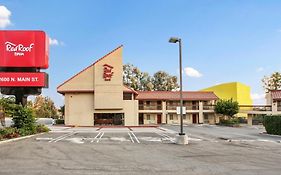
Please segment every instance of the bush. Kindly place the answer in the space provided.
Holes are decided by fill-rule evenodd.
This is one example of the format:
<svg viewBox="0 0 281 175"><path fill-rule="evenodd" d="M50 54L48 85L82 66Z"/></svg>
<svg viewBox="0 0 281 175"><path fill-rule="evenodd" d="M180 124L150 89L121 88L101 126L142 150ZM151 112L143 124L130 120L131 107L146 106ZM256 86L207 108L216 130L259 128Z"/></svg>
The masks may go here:
<svg viewBox="0 0 281 175"><path fill-rule="evenodd" d="M21 128L18 129L18 134L19 132L20 136L25 136L29 135L36 134L36 126L31 126L27 127L28 126Z"/></svg>
<svg viewBox="0 0 281 175"><path fill-rule="evenodd" d="M0 129L0 140L3 139L9 139L19 137L19 134L16 128L8 127L6 128Z"/></svg>
<svg viewBox="0 0 281 175"><path fill-rule="evenodd" d="M239 119L237 118L232 118L227 120L221 119L220 121L220 125L227 126L239 126Z"/></svg>
<svg viewBox="0 0 281 175"><path fill-rule="evenodd" d="M36 132L38 133L47 132L51 130L46 126L41 124L40 124L36 126Z"/></svg>
<svg viewBox="0 0 281 175"><path fill-rule="evenodd" d="M33 131L35 130L35 121L36 121L32 110L31 108L20 106L22 105L15 105L14 109L12 114L13 118L14 125L13 126L17 128L25 128L22 130L31 129L32 132Z"/></svg>
<svg viewBox="0 0 281 175"><path fill-rule="evenodd" d="M57 119L56 122L56 124L64 124L64 119Z"/></svg>
<svg viewBox="0 0 281 175"><path fill-rule="evenodd" d="M266 131L268 134L281 135L281 115L272 115L270 116L265 116L263 119L263 124L266 130Z"/></svg>

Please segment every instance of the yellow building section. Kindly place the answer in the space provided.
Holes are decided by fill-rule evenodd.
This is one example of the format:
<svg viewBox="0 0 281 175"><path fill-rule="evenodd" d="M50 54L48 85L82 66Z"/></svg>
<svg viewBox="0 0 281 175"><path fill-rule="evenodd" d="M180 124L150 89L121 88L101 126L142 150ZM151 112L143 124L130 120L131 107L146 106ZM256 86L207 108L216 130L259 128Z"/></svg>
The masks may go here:
<svg viewBox="0 0 281 175"><path fill-rule="evenodd" d="M248 86L242 83L238 82L232 82L228 83L225 83L210 87L201 90L204 91L213 91L220 99L224 99L227 100L232 98L233 100L238 102L240 106L241 105L252 105L253 103L253 102L250 95L250 86ZM246 117L247 115L239 113L237 116Z"/></svg>

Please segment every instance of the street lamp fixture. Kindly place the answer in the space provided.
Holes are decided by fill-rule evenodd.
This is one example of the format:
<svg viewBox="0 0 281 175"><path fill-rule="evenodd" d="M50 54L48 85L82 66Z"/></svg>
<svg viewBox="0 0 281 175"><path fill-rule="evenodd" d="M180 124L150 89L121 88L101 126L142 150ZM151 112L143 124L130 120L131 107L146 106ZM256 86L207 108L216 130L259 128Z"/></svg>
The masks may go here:
<svg viewBox="0 0 281 175"><path fill-rule="evenodd" d="M182 83L182 45L181 38L175 37L171 37L169 40L170 43L179 43L179 62L180 78L180 131L179 136L177 140L177 144L188 144L188 142L187 137L183 131L183 100Z"/></svg>

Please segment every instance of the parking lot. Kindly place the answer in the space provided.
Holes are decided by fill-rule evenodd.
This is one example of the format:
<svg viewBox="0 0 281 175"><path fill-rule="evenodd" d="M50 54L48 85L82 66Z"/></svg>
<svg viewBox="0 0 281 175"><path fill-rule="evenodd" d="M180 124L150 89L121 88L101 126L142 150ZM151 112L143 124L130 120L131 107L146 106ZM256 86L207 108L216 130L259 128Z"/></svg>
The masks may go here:
<svg viewBox="0 0 281 175"><path fill-rule="evenodd" d="M167 174L188 174L192 175L199 174L238 174L253 175L255 174L280 175L281 170L280 166L281 162L281 137L264 135L259 133L264 129L260 127L248 127L234 128L204 125L195 125L185 126L184 129L190 138L188 145L177 145L173 143L177 134L178 126L166 126L161 127L133 128L80 128L58 127L51 127L51 132L15 142L0 144L0 155L1 159L0 168L0 175L13 174L31 175L36 174L61 174L65 175L80 174Z"/></svg>
<svg viewBox="0 0 281 175"><path fill-rule="evenodd" d="M89 128L59 128L53 127L51 133L36 137L36 141L40 141L44 142L53 143L62 142L78 144L140 144L145 143L143 144L162 143L174 143L175 141L176 132L175 131L159 127L149 127L145 128L141 127L140 128L136 127L130 128Z"/></svg>

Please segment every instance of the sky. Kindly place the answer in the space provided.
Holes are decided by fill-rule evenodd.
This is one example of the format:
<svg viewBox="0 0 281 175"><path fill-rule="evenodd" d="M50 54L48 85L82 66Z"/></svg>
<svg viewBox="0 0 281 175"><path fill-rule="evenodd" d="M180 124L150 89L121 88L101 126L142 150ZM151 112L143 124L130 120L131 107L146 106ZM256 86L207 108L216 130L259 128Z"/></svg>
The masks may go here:
<svg viewBox="0 0 281 175"><path fill-rule="evenodd" d="M145 0L139 1L127 0L16 0L1 0L0 5L0 30L44 30L50 38L50 67L46 71L49 75L49 88L43 90L43 95L51 97L57 106L63 105L64 101L63 96L56 92L57 86L120 45L124 45L123 54L123 64L130 63L151 74L159 70L165 71L173 75L179 75L178 46L167 42L171 36L181 37L183 44L183 65L184 69L183 84L183 90L198 90L222 83L238 81L251 87L251 93L255 104L264 104L264 92L261 81L264 76L269 75L275 71L281 71L281 1L277 0L158 0Z"/></svg>

